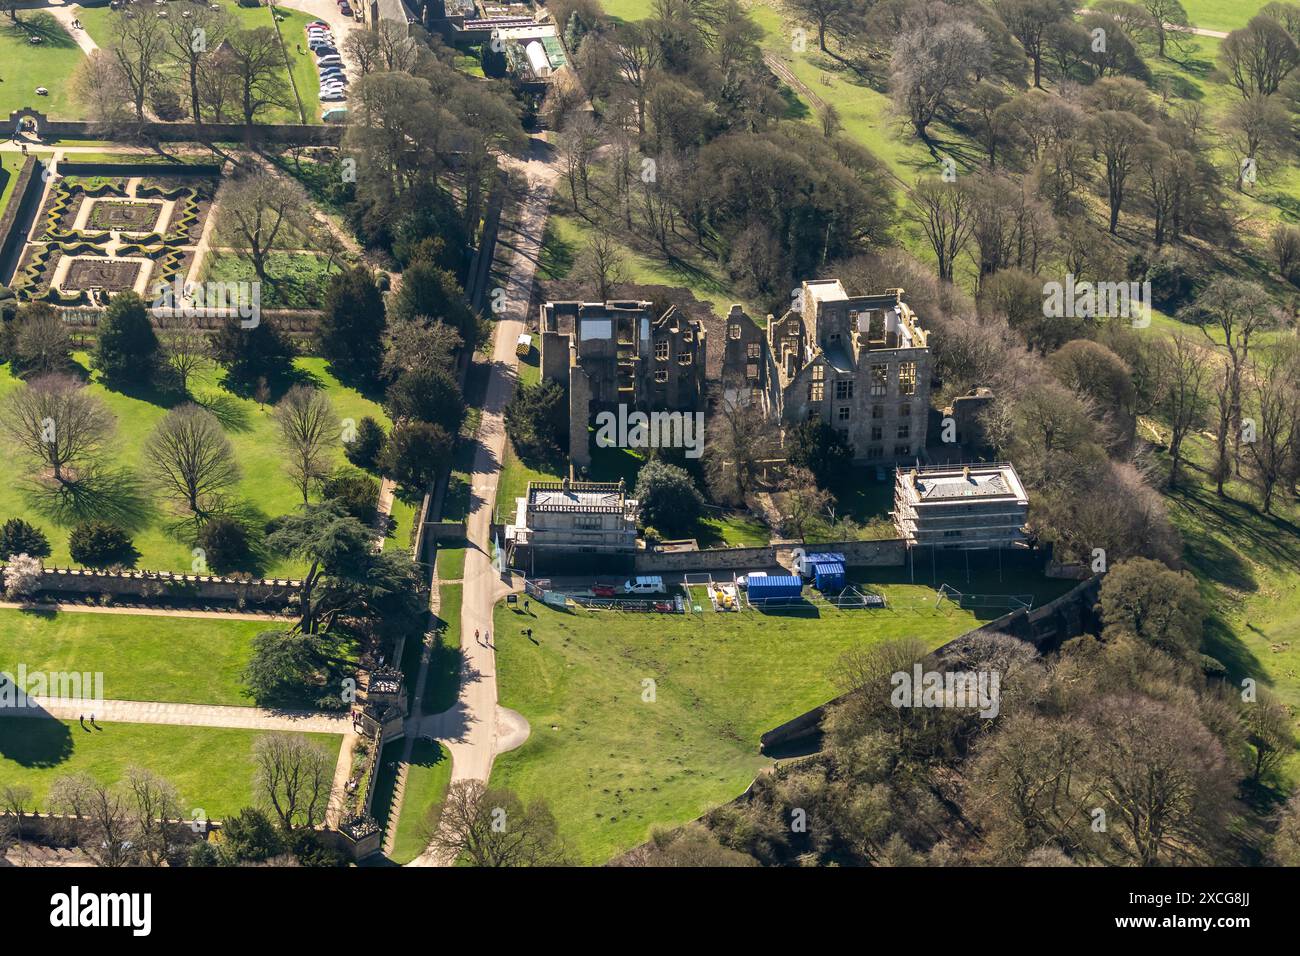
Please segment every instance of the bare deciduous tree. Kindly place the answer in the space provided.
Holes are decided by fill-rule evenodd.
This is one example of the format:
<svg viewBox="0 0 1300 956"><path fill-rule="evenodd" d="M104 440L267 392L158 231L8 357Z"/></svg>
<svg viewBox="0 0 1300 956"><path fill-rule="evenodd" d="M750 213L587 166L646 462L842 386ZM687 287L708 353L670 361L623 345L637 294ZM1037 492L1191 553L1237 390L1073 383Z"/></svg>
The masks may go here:
<svg viewBox="0 0 1300 956"><path fill-rule="evenodd" d="M335 760L327 751L296 735L273 733L259 737L254 747L256 766L256 784L258 797L275 813L285 831L300 827L312 827L323 821L332 794Z"/></svg>
<svg viewBox="0 0 1300 956"><path fill-rule="evenodd" d="M617 241L607 230L596 230L592 234L574 264L573 274L575 278L595 288L597 300L604 301L611 299L614 288L627 282L627 274Z"/></svg>
<svg viewBox="0 0 1300 956"><path fill-rule="evenodd" d="M936 257L938 276L941 281L952 282L955 261L970 240L975 220L973 190L964 180L945 182L938 178L921 179L909 194L910 207L906 214L907 218L918 224L924 233Z"/></svg>
<svg viewBox="0 0 1300 956"><path fill-rule="evenodd" d="M447 860L465 859L476 866L493 867L520 866L556 866L568 863L568 856L559 837L555 819L544 801L538 800L526 806L511 790L487 787L478 779L452 783L442 803L433 811L428 828L429 841L433 850Z"/></svg>
<svg viewBox="0 0 1300 956"><path fill-rule="evenodd" d="M177 502L195 516L205 515L220 507L224 494L239 482L240 472L232 446L215 416L197 405L187 403L171 410L156 427L145 444L144 457L164 495Z"/></svg>
<svg viewBox="0 0 1300 956"><path fill-rule="evenodd" d="M0 408L0 432L30 457L32 464L43 473L41 477L50 479L65 487L75 485L82 470L97 459L105 442L111 437L114 421L106 407L76 380L67 376L52 375L37 379L9 394Z"/></svg>
<svg viewBox="0 0 1300 956"><path fill-rule="evenodd" d="M308 502L310 489L328 475L332 462L332 449L340 434L338 417L328 396L324 391L304 385L294 385L275 408L273 414L279 428L281 445L285 455L285 468L302 495L304 505Z"/></svg>
<svg viewBox="0 0 1300 956"><path fill-rule="evenodd" d="M221 191L220 206L222 217L232 228L241 247L247 254L259 282L266 282L266 267L268 259L282 233L304 232L309 228L306 212L309 206L305 193L300 186L284 177L259 170L229 181Z"/></svg>
<svg viewBox="0 0 1300 956"><path fill-rule="evenodd" d="M167 780L144 768L131 767L126 770L124 786L129 797L128 810L132 832L132 847L146 865L159 866L166 862L175 844L181 813L180 799L175 787Z"/></svg>
<svg viewBox="0 0 1300 956"><path fill-rule="evenodd" d="M158 85L168 42L164 21L153 15L152 11L127 7L111 18L111 39L108 47L126 89L137 121L145 120L145 104L150 94Z"/></svg>

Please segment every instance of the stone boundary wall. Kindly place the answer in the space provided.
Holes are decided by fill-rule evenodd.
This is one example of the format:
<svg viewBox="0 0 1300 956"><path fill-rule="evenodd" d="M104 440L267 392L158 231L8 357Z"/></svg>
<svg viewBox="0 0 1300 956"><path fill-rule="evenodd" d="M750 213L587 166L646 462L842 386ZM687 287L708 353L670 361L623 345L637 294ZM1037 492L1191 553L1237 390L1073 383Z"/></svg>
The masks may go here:
<svg viewBox="0 0 1300 956"><path fill-rule="evenodd" d="M296 595L301 582L290 579L243 579L223 576L144 571L115 572L78 569L48 568L44 570L39 593L43 595L96 596L107 594L117 597L151 600L218 601L273 607L285 607Z"/></svg>
<svg viewBox="0 0 1300 956"><path fill-rule="evenodd" d="M903 566L906 558L906 547L903 539L884 539L817 544L786 544L746 548L722 548L676 552L640 552L635 556L634 565L637 573L756 570L790 564L794 550L800 546L806 551L844 553L848 567Z"/></svg>
<svg viewBox="0 0 1300 956"><path fill-rule="evenodd" d="M63 139L113 140L124 143L159 141L180 142L216 142L248 144L323 145L339 145L345 128L340 125L282 124L256 124L249 126L241 123L205 124L155 122L133 123L120 128L110 128L101 123L44 119L39 122L39 134L42 139L53 137Z"/></svg>

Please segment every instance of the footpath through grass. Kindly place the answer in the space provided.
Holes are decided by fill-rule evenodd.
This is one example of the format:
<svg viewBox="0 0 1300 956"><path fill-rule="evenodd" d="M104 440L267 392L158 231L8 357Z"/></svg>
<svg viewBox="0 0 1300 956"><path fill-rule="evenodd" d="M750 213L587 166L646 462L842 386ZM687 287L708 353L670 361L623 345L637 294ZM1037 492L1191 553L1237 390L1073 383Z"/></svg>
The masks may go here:
<svg viewBox="0 0 1300 956"><path fill-rule="evenodd" d="M0 786L26 786L32 789L35 806L45 810L49 786L57 776L84 771L106 786L118 782L131 765L149 769L172 782L179 792L185 815L200 807L209 819L220 820L253 803L254 745L262 733L251 730L160 725L101 723L102 731L83 730L77 722L35 718L0 717ZM341 742L340 736L332 734L302 734L336 758Z"/></svg>
<svg viewBox="0 0 1300 956"><path fill-rule="evenodd" d="M544 796L559 821L561 832L586 863L600 863L646 839L652 824L678 825L741 793L768 761L758 753L760 734L836 695L827 673L842 651L894 638L916 637L935 647L977 625L976 614L947 604L935 609L931 587L895 583L875 585L893 605L917 610L714 613L675 616L556 610L533 601L530 615L499 604L494 625L501 704L523 713L533 732L521 749L497 757L492 782L515 790L526 800ZM1001 588L1009 593L1033 588L1030 583L1008 581ZM1044 599L1069 585L1043 581ZM897 581L900 573L872 576ZM533 642L520 632L533 628Z"/></svg>
<svg viewBox="0 0 1300 956"><path fill-rule="evenodd" d="M189 618L105 613L2 609L0 613L0 671L16 673L19 665L26 665L28 673L69 672L103 674L103 696L110 699L238 706L251 706L253 702L243 694L242 671L251 656L252 641L258 633L275 628L273 622Z"/></svg>

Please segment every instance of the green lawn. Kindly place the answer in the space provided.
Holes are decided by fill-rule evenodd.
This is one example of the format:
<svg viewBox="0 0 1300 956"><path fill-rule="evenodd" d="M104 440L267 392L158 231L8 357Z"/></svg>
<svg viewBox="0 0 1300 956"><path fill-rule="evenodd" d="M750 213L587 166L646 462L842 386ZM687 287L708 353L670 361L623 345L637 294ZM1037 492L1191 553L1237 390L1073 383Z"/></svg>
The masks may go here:
<svg viewBox="0 0 1300 956"><path fill-rule="evenodd" d="M1205 652L1225 664L1234 683L1248 677L1273 691L1295 714L1300 713L1300 566L1300 506L1279 494L1273 516L1261 514L1256 492L1237 479L1227 483L1225 500L1218 497L1204 470L1213 458L1209 440L1201 436L1189 437L1186 450L1192 466L1184 471L1181 486L1166 495L1171 517L1184 537L1184 561L1200 582L1211 613L1206 623ZM1300 780L1300 752L1293 752L1282 773L1291 786ZM1300 722L1293 722L1293 729L1300 738Z"/></svg>
<svg viewBox="0 0 1300 956"><path fill-rule="evenodd" d="M24 611L0 609L0 671L15 673L19 664L25 664L29 673L57 671L103 673L103 696L113 699L241 706L253 703L242 692L241 672L249 659L254 635L273 627L270 622L108 614L89 612Z"/></svg>
<svg viewBox="0 0 1300 956"><path fill-rule="evenodd" d="M439 585L440 607L436 624L438 634L431 652L422 703L424 714L440 713L455 705L459 695L462 656L460 651L461 631L461 608L463 596L463 584Z"/></svg>
<svg viewBox="0 0 1300 956"><path fill-rule="evenodd" d="M1267 0L1246 0L1242 3L1231 0L1182 0L1183 6L1187 12L1190 23L1199 28L1227 32L1243 26L1266 4ZM1087 1L1080 6L1093 6L1092 0Z"/></svg>
<svg viewBox="0 0 1300 956"><path fill-rule="evenodd" d="M208 819L220 820L253 803L253 747L260 733L250 730L160 725L101 723L102 731L84 731L76 721L8 717L0 719L0 786L23 785L32 789L36 806L44 808L50 784L59 775L86 771L103 784L115 784L131 765L148 768L176 785L186 817L200 807ZM342 739L334 734L303 735L336 757Z"/></svg>
<svg viewBox="0 0 1300 956"><path fill-rule="evenodd" d="M318 19L314 16L300 11L279 7L275 13L290 70L290 76L302 109L303 121L309 124L321 124L321 111L319 96L320 81L315 59L306 46L305 24Z"/></svg>
<svg viewBox="0 0 1300 956"><path fill-rule="evenodd" d="M697 524L696 538L700 548L721 547L761 547L768 545L770 538L770 531L765 524L752 515L741 512L718 512L710 511Z"/></svg>
<svg viewBox="0 0 1300 956"><path fill-rule="evenodd" d="M408 770L401 812L390 859L399 864L405 864L416 858L426 847L427 820L430 809L442 801L450 782L452 763L450 753L439 742L420 739L415 742Z"/></svg>
<svg viewBox="0 0 1300 956"><path fill-rule="evenodd" d="M763 732L835 696L826 672L843 650L895 637L917 637L934 647L978 624L975 614L947 605L935 610L933 589L894 582L877 586L896 606L919 605L919 610L839 612L829 608L813 614L743 612L654 617L614 612L558 611L533 601L531 615L498 605L494 624L501 704L521 712L531 724L532 735L522 748L497 757L492 782L516 790L525 800L544 796L584 863L599 863L646 839L652 824L678 825L741 793L766 761L757 750ZM873 581L902 579L901 569L870 575ZM1040 581L1045 597L1069 585ZM647 679L655 682L653 703L642 701ZM1006 584L1005 591L1023 590L1028 584ZM532 626L536 645L520 633Z"/></svg>
<svg viewBox="0 0 1300 956"><path fill-rule="evenodd" d="M16 26L6 15L0 25L0 89L0 118L7 120L10 113L20 108L30 107L58 119L78 118L81 111L73 104L68 81L83 57L76 42L50 13L22 9ZM50 92L45 97L36 94L37 87L45 87ZM32 45L30 39L35 36L43 41Z"/></svg>
<svg viewBox="0 0 1300 956"><path fill-rule="evenodd" d="M267 279L260 289L261 307L271 309L318 309L322 306L329 277L340 270L338 262L331 266L325 256L304 253L275 252L268 254L266 269ZM202 281L231 282L252 282L257 279L252 262L245 254L226 251L212 251L205 260Z"/></svg>
<svg viewBox="0 0 1300 956"><path fill-rule="evenodd" d="M17 184L17 180L25 158L18 153L0 153L0 218L2 218Z"/></svg>
<svg viewBox="0 0 1300 956"><path fill-rule="evenodd" d="M464 577L465 557L468 544L463 540L449 539L439 544L436 557L437 576L442 581L457 581Z"/></svg>
<svg viewBox="0 0 1300 956"><path fill-rule="evenodd" d="M97 375L88 388L104 401L117 420L116 436L110 444L114 464L140 476L139 488L118 487L121 500L113 504L117 519L132 531L141 569L191 571L194 561L187 523L181 523L166 504L158 502L143 481L142 449L149 433L168 411L163 397L153 394L110 391L97 381ZM302 500L282 467L271 406L260 407L254 399L235 395L221 387L223 373L209 367L195 379L190 392L222 421L244 475L235 494L246 512L268 518L294 510ZM45 530L53 551L47 566L70 566L67 540L72 520L60 525L52 512L34 499L19 481L0 482L0 521L20 515ZM390 426L381 406L341 383L328 371L322 358L302 357L294 362L300 376L327 391L340 418L372 417ZM303 571L299 562L273 559L262 570L271 575L283 576ZM19 385L6 365L0 367L0 398ZM338 465L346 464L340 443L334 454ZM78 352L77 360L87 366L88 356Z"/></svg>

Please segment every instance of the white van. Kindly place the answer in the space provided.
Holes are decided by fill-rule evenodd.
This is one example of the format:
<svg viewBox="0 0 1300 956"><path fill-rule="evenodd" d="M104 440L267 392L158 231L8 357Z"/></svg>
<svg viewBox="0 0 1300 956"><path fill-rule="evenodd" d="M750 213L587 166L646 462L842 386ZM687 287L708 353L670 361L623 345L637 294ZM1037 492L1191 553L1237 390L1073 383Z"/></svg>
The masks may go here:
<svg viewBox="0 0 1300 956"><path fill-rule="evenodd" d="M624 585L624 591L629 594L640 595L666 594L667 591L661 576L638 576L633 579L626 581Z"/></svg>

